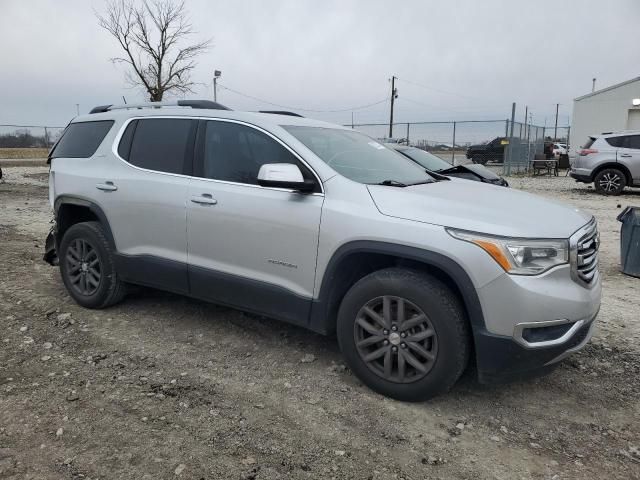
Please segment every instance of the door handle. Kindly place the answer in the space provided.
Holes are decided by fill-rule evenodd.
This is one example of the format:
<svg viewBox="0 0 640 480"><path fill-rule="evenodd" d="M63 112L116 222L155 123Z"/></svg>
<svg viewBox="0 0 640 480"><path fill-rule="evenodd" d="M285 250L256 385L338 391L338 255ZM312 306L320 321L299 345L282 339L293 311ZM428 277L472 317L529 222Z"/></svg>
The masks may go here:
<svg viewBox="0 0 640 480"><path fill-rule="evenodd" d="M629 158L633 156L630 154L621 154L620 157L627 158Z"/></svg>
<svg viewBox="0 0 640 480"><path fill-rule="evenodd" d="M106 181L105 183L96 185L96 188L103 191L115 191L117 190L117 186L116 186L110 181Z"/></svg>
<svg viewBox="0 0 640 480"><path fill-rule="evenodd" d="M203 205L215 205L217 204L217 200L213 199L211 195L212 194L203 194L200 196L192 196L191 198L191 202Z"/></svg>

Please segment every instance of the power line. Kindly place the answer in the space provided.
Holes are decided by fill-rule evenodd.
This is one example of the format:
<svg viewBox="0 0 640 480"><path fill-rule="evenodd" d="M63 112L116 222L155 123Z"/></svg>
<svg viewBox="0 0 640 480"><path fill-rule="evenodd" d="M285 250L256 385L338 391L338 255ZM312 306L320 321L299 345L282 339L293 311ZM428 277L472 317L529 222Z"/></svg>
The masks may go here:
<svg viewBox="0 0 640 480"><path fill-rule="evenodd" d="M464 95L457 93L439 89L432 87L410 80L403 78L397 78L398 80L420 87L429 90L445 94L457 96L463 98L474 100L485 100L478 97L475 97Z"/></svg>
<svg viewBox="0 0 640 480"><path fill-rule="evenodd" d="M341 109L329 110L320 110L308 109L284 105L275 103L238 91L218 83L218 86L222 88L238 95L270 105L291 110L296 110L305 112L326 113L333 113L353 111L364 109L384 103L389 100L385 98L379 101L364 105Z"/></svg>

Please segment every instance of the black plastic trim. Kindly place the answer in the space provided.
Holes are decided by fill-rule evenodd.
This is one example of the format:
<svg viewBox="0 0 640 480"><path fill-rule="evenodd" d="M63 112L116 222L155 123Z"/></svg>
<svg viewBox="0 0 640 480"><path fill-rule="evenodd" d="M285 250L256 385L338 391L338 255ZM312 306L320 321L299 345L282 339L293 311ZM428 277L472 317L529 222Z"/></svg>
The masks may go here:
<svg viewBox="0 0 640 480"><path fill-rule="evenodd" d="M107 217L102 209L96 204L91 201L81 197L66 195L62 195L57 197L54 204L54 211L57 222L58 220L58 214L60 207L64 204L68 204L86 207L98 218L104 229L108 240L112 248L116 251L116 244Z"/></svg>
<svg viewBox="0 0 640 480"><path fill-rule="evenodd" d="M263 110L258 113L273 114L298 117L303 118L305 118L303 116L297 113L289 111L271 110Z"/></svg>
<svg viewBox="0 0 640 480"><path fill-rule="evenodd" d="M478 380L482 383L502 383L526 379L544 374L553 369L557 364L547 365L547 364L568 350L577 346L585 339L591 326L591 322L581 327L568 341L560 345L543 348L534 348L528 349L519 344L509 337L494 335L483 329L474 332L478 375Z"/></svg>
<svg viewBox="0 0 640 480"><path fill-rule="evenodd" d="M217 102L212 101L208 100L177 100L177 106L190 107L194 109L203 109L226 110L231 110L231 109Z"/></svg>
<svg viewBox="0 0 640 480"><path fill-rule="evenodd" d="M116 270L124 281L140 285L157 288L185 295L189 295L189 288L188 269L186 263L171 260L149 255L128 255L116 252L115 257Z"/></svg>
<svg viewBox="0 0 640 480"><path fill-rule="evenodd" d="M283 287L247 278L200 267L189 265L188 269L191 288L190 296L200 299L288 322L297 325L306 327L307 325L313 299L298 295Z"/></svg>
<svg viewBox="0 0 640 480"><path fill-rule="evenodd" d="M340 266L351 254L366 253L381 254L403 259L416 261L439 269L449 276L455 283L460 292L473 329L485 329L485 323L480 302L475 288L470 278L464 269L452 259L441 254L413 247L383 242L362 240L351 242L343 245L336 250L328 264L323 278L318 299L314 301L311 313L309 328L319 333L332 333L335 328L335 319L330 318L329 305L332 287L338 275L341 275Z"/></svg>

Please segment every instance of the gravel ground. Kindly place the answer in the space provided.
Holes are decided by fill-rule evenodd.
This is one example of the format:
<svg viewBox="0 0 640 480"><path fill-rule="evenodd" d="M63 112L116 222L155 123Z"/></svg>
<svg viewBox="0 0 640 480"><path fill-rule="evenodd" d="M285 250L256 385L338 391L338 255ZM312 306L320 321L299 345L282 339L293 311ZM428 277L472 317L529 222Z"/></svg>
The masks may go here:
<svg viewBox="0 0 640 480"><path fill-rule="evenodd" d="M67 479L313 479L322 478L403 479L529 479L640 478L640 347L640 280L619 273L619 225L615 219L622 205L640 205L638 190L616 198L604 198L564 177L510 177L512 186L585 208L597 215L602 234L601 270L604 278L604 295L598 331L592 342L544 378L498 386L482 386L468 374L450 393L426 403L408 404L386 399L364 388L343 364L335 341L282 323L156 291L141 288L116 307L101 311L85 310L74 304L65 293L57 270L40 261L51 215L46 200L46 167L7 167L0 188L0 478Z"/></svg>

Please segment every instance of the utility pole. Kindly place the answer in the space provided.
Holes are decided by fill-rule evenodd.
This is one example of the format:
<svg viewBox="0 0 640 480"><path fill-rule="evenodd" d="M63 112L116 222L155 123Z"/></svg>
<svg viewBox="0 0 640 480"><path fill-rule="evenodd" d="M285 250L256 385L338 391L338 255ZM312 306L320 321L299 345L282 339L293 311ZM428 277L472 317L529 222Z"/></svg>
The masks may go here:
<svg viewBox="0 0 640 480"><path fill-rule="evenodd" d="M390 110L389 133L389 138L393 138L393 123L394 105L394 101L396 97L397 99L397 91L395 87L395 81L396 77L392 75L391 84L391 99Z"/></svg>
<svg viewBox="0 0 640 480"><path fill-rule="evenodd" d="M553 141L555 142L557 138L557 131L558 117L558 113L559 105L557 102L556 106L555 123L554 132L554 136Z"/></svg>
<svg viewBox="0 0 640 480"><path fill-rule="evenodd" d="M596 80L595 76L592 80L592 94L595 90Z"/></svg>
<svg viewBox="0 0 640 480"><path fill-rule="evenodd" d="M528 105L526 105L525 108L524 120L525 130L525 136L527 135L528 119Z"/></svg>
<svg viewBox="0 0 640 480"><path fill-rule="evenodd" d="M217 80L221 75L222 72L219 70L215 70L214 73L213 82L214 98L214 102L217 102Z"/></svg>

